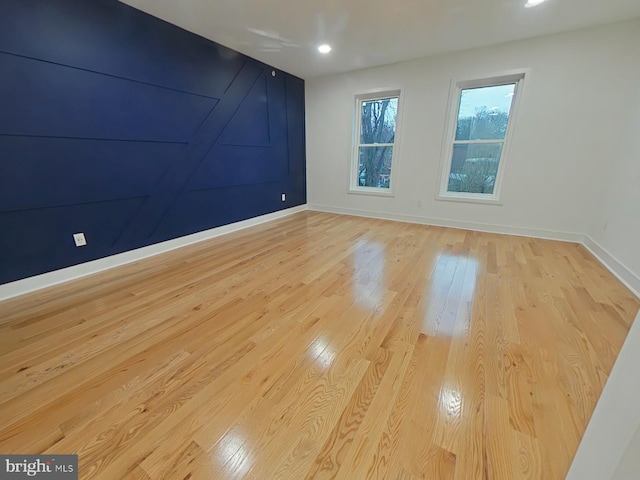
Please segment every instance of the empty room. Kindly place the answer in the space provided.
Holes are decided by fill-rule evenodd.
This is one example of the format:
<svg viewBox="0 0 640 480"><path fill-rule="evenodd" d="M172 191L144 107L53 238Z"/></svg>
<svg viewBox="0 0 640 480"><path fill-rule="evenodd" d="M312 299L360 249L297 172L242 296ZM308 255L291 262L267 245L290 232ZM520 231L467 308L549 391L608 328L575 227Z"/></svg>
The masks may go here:
<svg viewBox="0 0 640 480"><path fill-rule="evenodd" d="M640 144L640 3L627 0L349 1L287 2L283 0L0 0L0 479L287 479L632 480L640 477Z"/></svg>

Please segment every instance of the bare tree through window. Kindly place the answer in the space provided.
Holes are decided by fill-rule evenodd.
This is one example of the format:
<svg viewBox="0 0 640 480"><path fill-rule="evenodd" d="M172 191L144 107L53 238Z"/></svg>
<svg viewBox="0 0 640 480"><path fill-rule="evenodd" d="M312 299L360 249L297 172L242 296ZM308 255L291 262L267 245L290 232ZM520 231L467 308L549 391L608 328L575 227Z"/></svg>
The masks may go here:
<svg viewBox="0 0 640 480"><path fill-rule="evenodd" d="M378 98L358 100L357 106L358 124L356 153L356 174L355 183L357 187L389 189L391 184L393 152L396 135L396 127L398 108L398 96L385 96Z"/></svg>

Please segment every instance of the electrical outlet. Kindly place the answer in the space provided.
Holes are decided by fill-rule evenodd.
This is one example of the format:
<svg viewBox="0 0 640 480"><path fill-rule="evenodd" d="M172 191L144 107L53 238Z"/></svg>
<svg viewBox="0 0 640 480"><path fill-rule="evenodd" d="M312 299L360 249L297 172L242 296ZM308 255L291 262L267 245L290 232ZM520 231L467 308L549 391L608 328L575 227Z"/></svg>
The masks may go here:
<svg viewBox="0 0 640 480"><path fill-rule="evenodd" d="M87 245L87 242L84 233L75 233L77 234L73 234L74 241L76 246L79 247Z"/></svg>
<svg viewBox="0 0 640 480"><path fill-rule="evenodd" d="M286 201L286 194L284 193L281 194L281 199L283 202Z"/></svg>
<svg viewBox="0 0 640 480"><path fill-rule="evenodd" d="M422 207L422 202L423 201L419 200L417 202L417 207Z"/></svg>

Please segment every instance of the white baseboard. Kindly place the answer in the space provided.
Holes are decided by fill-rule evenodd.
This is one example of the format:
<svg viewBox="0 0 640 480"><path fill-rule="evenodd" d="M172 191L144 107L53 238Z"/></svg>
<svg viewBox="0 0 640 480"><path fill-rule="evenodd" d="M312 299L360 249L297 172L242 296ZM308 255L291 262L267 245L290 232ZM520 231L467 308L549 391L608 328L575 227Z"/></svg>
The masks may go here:
<svg viewBox="0 0 640 480"><path fill-rule="evenodd" d="M597 259L613 274L635 294L640 299L640 277L629 269L613 255L598 243L588 236L585 236L583 244L588 251Z"/></svg>
<svg viewBox="0 0 640 480"><path fill-rule="evenodd" d="M504 234L570 242L578 243L582 243L584 239L584 234L548 230L522 227L518 227L452 220L423 217L410 215L337 207L315 204L308 204L308 209L314 211L342 214L387 220L391 220L435 226L469 230L483 232Z"/></svg>
<svg viewBox="0 0 640 480"><path fill-rule="evenodd" d="M115 267L134 262L192 244L284 217L308 209L305 204L227 225L211 229L148 246L76 265L47 273L0 285L0 301L51 286L96 273Z"/></svg>
<svg viewBox="0 0 640 480"><path fill-rule="evenodd" d="M451 220L429 218L410 215L380 212L329 206L316 204L308 204L308 210L349 215L422 224L484 232L523 236L569 242L580 243L602 264L640 299L640 277L634 273L603 247L585 234L519 227L497 225Z"/></svg>
<svg viewBox="0 0 640 480"><path fill-rule="evenodd" d="M422 217L416 216L328 206L314 204L295 207L227 225L115 255L9 283L0 286L0 301L27 293L82 277L189 245L280 218L302 211L307 210L429 225L493 233L522 236L578 243L583 244L591 254L636 295L640 298L640 278L603 247L588 236L576 233L497 225Z"/></svg>

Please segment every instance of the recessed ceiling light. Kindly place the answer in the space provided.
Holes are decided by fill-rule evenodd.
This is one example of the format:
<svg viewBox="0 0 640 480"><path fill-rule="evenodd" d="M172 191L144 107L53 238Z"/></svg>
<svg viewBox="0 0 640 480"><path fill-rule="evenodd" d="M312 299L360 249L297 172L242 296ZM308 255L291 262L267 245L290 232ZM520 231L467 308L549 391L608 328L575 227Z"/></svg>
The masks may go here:
<svg viewBox="0 0 640 480"><path fill-rule="evenodd" d="M541 4L547 0L527 0L527 1L524 6L526 7L524 8L529 8L537 6Z"/></svg>
<svg viewBox="0 0 640 480"><path fill-rule="evenodd" d="M323 44L318 47L318 51L323 54L325 54L329 53L332 49L330 45L326 44Z"/></svg>

